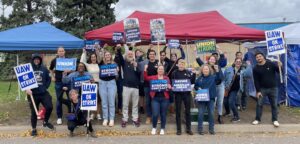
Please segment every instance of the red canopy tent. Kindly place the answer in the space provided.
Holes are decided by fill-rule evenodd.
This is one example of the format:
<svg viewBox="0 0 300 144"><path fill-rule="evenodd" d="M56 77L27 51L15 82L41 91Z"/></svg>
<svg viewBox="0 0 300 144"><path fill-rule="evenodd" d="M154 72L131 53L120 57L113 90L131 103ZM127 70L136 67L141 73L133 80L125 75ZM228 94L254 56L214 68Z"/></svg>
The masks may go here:
<svg viewBox="0 0 300 144"><path fill-rule="evenodd" d="M163 18L165 19L166 37L168 39L193 40L213 38L219 41L243 40L248 41L264 40L265 38L263 31L247 28L242 27L234 24L225 18L220 14L216 11L205 12L185 14L166 14L150 13L144 12L136 11L127 18L139 18L141 36L142 40L150 41L150 19ZM112 36L113 32L123 32L124 30L123 21L120 21L113 24L94 30L85 33L85 39L97 39L108 42L112 41Z"/></svg>

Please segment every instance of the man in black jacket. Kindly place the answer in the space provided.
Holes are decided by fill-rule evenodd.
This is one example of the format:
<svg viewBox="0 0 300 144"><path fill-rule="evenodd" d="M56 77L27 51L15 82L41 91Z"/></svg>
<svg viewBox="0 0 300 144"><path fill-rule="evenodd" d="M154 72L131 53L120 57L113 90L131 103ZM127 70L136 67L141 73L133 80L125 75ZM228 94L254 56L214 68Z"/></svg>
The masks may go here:
<svg viewBox="0 0 300 144"><path fill-rule="evenodd" d="M48 121L50 117L53 108L52 99L52 98L47 90L49 88L51 81L51 79L49 75L49 70L48 72L47 68L42 65L42 58L39 54L34 54L32 58L32 65L33 69L38 85L38 87L33 89L26 90L27 95L32 95L35 103L36 107L39 108L39 104L42 103L46 110L43 126L51 129L54 130L54 126L50 123ZM36 137L37 133L36 127L37 123L37 116L32 102L31 99L28 99L31 111L31 122L32 130L31 135Z"/></svg>

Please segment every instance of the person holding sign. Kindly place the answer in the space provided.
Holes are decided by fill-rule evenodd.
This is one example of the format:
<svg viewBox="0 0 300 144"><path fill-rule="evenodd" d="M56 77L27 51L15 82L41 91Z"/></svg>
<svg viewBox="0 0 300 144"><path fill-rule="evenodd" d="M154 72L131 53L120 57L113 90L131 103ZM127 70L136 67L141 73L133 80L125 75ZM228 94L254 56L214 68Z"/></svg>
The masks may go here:
<svg viewBox="0 0 300 144"><path fill-rule="evenodd" d="M110 127L114 126L115 110L115 94L117 90L116 81L116 80L118 76L118 68L117 66L112 59L112 56L110 52L106 51L105 50L103 60L99 63L100 71L99 91L101 97L103 117L103 126L105 126L109 125ZM109 124L108 122L109 119Z"/></svg>
<svg viewBox="0 0 300 144"><path fill-rule="evenodd" d="M166 124L166 120L167 110L169 102L169 91L171 88L170 82L168 77L164 75L164 67L161 65L159 65L157 71L157 75L155 75L149 76L147 72L148 68L148 65L146 65L144 71L144 80L148 82L149 82L151 88L150 93L150 95L152 99L152 127L153 127L151 132L152 136L156 134L156 129L159 115L160 115L161 121L161 126L160 135L164 135L165 133L164 129L165 129Z"/></svg>
<svg viewBox="0 0 300 144"><path fill-rule="evenodd" d="M57 59L60 58L65 58L65 51L63 47L59 47L57 50L57 57L52 60L50 66L51 77L53 82L55 82L56 101L56 108L57 120L57 124L60 125L62 124L62 114L63 116L62 104L69 105L69 101L68 103L65 103L62 97L65 91L68 99L69 99L68 92L68 90L63 90L63 86L64 88L65 86L62 81L62 74L64 71L61 71L56 69L57 63ZM71 73L71 71L67 70L64 72L69 73Z"/></svg>
<svg viewBox="0 0 300 144"><path fill-rule="evenodd" d="M32 60L32 65L34 73L35 76L39 87L35 88L26 90L26 94L28 95L32 95L35 103L36 107L39 108L39 104L42 103L46 110L43 126L48 128L54 130L54 127L49 121L53 107L52 100L52 98L47 90L49 87L51 82L51 78L49 76L49 72L46 67L45 68L42 64L42 58L39 54L34 54ZM37 117L32 101L28 98L29 105L31 110L31 122L32 130L31 135L36 137L37 133L36 127L37 123Z"/></svg>
<svg viewBox="0 0 300 144"><path fill-rule="evenodd" d="M256 96L257 100L256 111L256 117L252 124L255 125L259 124L261 120L263 104L264 104L264 97L268 96L271 105L272 115L272 121L274 126L277 127L279 126L278 117L277 99L278 95L278 91L276 77L276 73L279 73L279 69L282 65L282 64L279 60L277 66L276 64L266 60L264 54L259 52L255 54L256 59L257 63L255 67L253 68L253 72L255 87L257 92Z"/></svg>
<svg viewBox="0 0 300 144"><path fill-rule="evenodd" d="M218 45L216 45L216 52L213 52L212 54L216 59L216 64L220 66L222 68L226 67L227 63L227 57L226 59L225 55L220 49ZM203 65L204 63L199 56L198 58L197 56L196 61L197 62L199 66Z"/></svg>
<svg viewBox="0 0 300 144"><path fill-rule="evenodd" d="M87 53L85 49L86 48L83 48L83 52L81 56L80 62L82 62L86 65L87 71L91 74L93 78L95 83L99 84L99 73L100 73L98 57L99 52L100 54L99 45L94 46L98 48L96 48L96 53L92 53L87 61ZM96 113L92 113L91 116L92 119L94 119L95 114L97 115L97 119L100 120L101 120L100 109L100 101L101 103L99 92L97 96L98 97L97 100L98 105Z"/></svg>
<svg viewBox="0 0 300 144"><path fill-rule="evenodd" d="M72 105L71 113L68 114L67 117L68 120L67 125L69 132L70 130L70 135L68 136L73 137L74 135L74 129L79 126L87 124L88 115L86 110L80 110L80 107L81 103L79 97L78 91L74 89L71 89L69 93ZM90 136L94 138L98 138L97 137L94 132L91 121L89 121L88 128Z"/></svg>
<svg viewBox="0 0 300 144"><path fill-rule="evenodd" d="M238 122L241 120L240 119L236 104L237 100L237 97L238 93L242 93L244 90L243 79L252 77L251 76L251 67L250 62L247 66L246 69L242 69L242 59L240 58L236 58L234 62L233 66L230 67L226 69L224 73L225 77L224 83L225 85L224 103L226 112L225 115L229 115L230 113L230 108L233 113L233 118L230 120L233 122Z"/></svg>
<svg viewBox="0 0 300 144"><path fill-rule="evenodd" d="M191 105L191 96L192 98L191 91L191 84L195 84L195 75L196 77L195 71L192 73L189 71L185 69L186 62L184 60L180 59L178 62L178 69L173 72L171 77L172 81L172 87L175 98L176 110L176 117L177 135L181 135L181 106L183 101L185 108L186 131L189 135L193 135L193 133L191 130L191 117L190 113Z"/></svg>
<svg viewBox="0 0 300 144"><path fill-rule="evenodd" d="M215 67L215 71L216 73L214 75L212 68L207 64L205 64L201 66L200 71L201 75L196 79L195 85L194 87L197 92L195 99L197 101L198 107L198 132L200 135L204 135L203 128L203 118L205 110L208 109L209 133L213 135L215 134L214 127L214 109L215 98L217 94L216 91L216 82L220 80L222 71L217 67Z"/></svg>

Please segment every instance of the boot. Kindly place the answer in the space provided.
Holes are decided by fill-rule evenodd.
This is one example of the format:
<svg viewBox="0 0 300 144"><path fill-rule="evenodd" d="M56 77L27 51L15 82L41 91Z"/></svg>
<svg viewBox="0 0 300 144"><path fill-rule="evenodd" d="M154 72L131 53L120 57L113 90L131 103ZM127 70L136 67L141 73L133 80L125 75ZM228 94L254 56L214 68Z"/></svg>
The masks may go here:
<svg viewBox="0 0 300 144"><path fill-rule="evenodd" d="M218 122L219 124L223 124L224 123L222 119L222 116L220 115L218 115Z"/></svg>

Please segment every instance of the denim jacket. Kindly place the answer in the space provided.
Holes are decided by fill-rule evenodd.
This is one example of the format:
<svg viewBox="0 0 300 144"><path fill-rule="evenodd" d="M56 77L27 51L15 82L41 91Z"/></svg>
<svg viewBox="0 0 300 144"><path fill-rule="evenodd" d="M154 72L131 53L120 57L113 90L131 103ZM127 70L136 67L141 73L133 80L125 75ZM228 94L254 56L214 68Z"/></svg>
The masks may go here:
<svg viewBox="0 0 300 144"><path fill-rule="evenodd" d="M243 79L246 78L251 78L252 73L252 69L251 65L247 65L246 69L242 69L240 72L240 83L239 81L240 87L240 91L243 92L244 90ZM226 69L224 73L225 77L224 83L225 85L225 89L228 89L233 79L234 73L234 67L230 67Z"/></svg>

